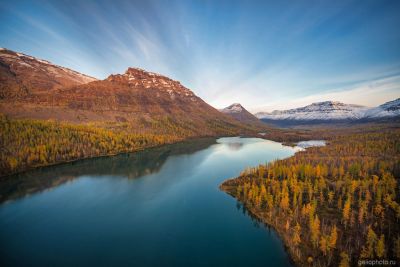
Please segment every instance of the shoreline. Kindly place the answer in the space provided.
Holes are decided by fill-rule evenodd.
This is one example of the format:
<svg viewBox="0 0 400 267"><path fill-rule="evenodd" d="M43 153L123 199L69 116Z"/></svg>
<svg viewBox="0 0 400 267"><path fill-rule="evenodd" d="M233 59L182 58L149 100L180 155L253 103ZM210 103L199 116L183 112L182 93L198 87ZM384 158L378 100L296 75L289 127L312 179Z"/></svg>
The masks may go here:
<svg viewBox="0 0 400 267"><path fill-rule="evenodd" d="M237 176L239 177L230 178L222 182L219 187L220 190L228 194L241 203L248 212L250 216L254 217L261 222L266 226L273 229L281 241L287 253L290 262L295 266L302 266L302 261L296 261L296 258L292 253L286 241L283 237L283 233L276 227L266 218L263 217L262 214L258 214L254 207L252 207L247 204L239 198L236 197L233 193L233 189L237 187L229 185L229 181L231 181L239 178L241 176ZM287 159L293 157L298 153L306 150L315 146L303 147L298 147L301 148L298 152L297 150L292 156L285 158ZM285 142L278 142L285 146L296 147L298 142L294 143L292 142L293 146L285 144ZM326 140L324 146L328 145L328 141L327 143Z"/></svg>
<svg viewBox="0 0 400 267"><path fill-rule="evenodd" d="M264 218L259 214L258 215L254 208L249 206L238 198L237 199L230 189L234 186L230 186L224 185L225 182L237 178L230 178L232 179L225 180L219 187L220 190L228 194L241 203L251 217L255 218L254 217L262 223L267 227L272 229L275 232L282 243L284 247L284 249L287 254L290 263L294 266L300 266L301 262L296 261L294 256L292 254L287 243L283 237L283 235L280 231Z"/></svg>

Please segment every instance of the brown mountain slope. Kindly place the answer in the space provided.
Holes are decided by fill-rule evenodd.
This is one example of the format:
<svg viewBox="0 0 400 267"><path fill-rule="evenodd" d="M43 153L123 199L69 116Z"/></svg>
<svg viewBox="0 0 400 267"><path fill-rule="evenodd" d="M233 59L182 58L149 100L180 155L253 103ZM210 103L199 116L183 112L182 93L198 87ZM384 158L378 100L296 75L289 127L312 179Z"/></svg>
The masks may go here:
<svg viewBox="0 0 400 267"><path fill-rule="evenodd" d="M199 98L190 90L183 86L178 82L161 75L130 67L124 74L111 75L106 80L92 82L87 84L60 89L54 94L45 98L39 96L38 101L43 104L67 110L71 117L66 120L86 122L91 121L101 121L126 122L136 125L142 125L146 128L153 124L163 124L166 120L177 127L192 131L196 135L209 135L216 134L216 128L231 131L235 128L242 128L241 124L229 117L222 114Z"/></svg>
<svg viewBox="0 0 400 267"><path fill-rule="evenodd" d="M96 79L66 68L55 65L47 61L39 59L20 53L15 52L4 48L0 48L0 99L20 99L29 96L42 93L47 93L51 90L69 86L77 85L95 81Z"/></svg>

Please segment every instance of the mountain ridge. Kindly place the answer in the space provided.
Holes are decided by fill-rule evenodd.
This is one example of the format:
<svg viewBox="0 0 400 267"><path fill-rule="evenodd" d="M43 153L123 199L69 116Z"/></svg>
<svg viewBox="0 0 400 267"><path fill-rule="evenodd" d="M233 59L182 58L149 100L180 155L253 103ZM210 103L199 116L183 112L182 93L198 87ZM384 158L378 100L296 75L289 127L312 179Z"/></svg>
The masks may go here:
<svg viewBox="0 0 400 267"><path fill-rule="evenodd" d="M40 59L32 56L17 52L4 48L0 48L0 99L17 99L19 100L36 94L45 93L45 94L52 90L70 86L82 84L97 80L96 78L83 74L71 69L54 64L46 60Z"/></svg>
<svg viewBox="0 0 400 267"><path fill-rule="evenodd" d="M318 102L302 107L286 110L276 110L272 112L259 112L254 115L261 120L276 121L296 121L300 122L305 121L352 121L372 119L387 118L395 117L400 115L400 98L395 100L385 103L377 107L368 107L352 104L346 104L336 101L328 101Z"/></svg>

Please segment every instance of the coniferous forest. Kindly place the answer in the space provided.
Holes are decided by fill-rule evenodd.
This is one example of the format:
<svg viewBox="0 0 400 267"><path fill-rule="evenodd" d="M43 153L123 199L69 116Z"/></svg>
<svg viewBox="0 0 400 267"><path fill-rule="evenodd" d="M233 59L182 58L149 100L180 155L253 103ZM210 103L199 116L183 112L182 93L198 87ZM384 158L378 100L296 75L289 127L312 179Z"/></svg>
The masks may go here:
<svg viewBox="0 0 400 267"><path fill-rule="evenodd" d="M77 125L52 121L28 120L30 119L21 120L9 119L4 116L0 117L0 147L2 148L0 154L0 175L4 175L21 171L34 167L43 166L84 158L109 155L125 152L132 152L145 148L175 142L181 140L183 136L168 134L134 133L134 131L129 131L128 125L117 125L123 129L114 130L94 125Z"/></svg>
<svg viewBox="0 0 400 267"><path fill-rule="evenodd" d="M400 260L400 204L398 179L400 175L400 129L386 130L338 135L331 138L326 146L310 148L297 153L292 157L245 170L238 178L228 180L221 185L222 189L238 199L252 215L275 229L283 240L294 262L301 266L350 266L357 265L359 260L378 259Z"/></svg>

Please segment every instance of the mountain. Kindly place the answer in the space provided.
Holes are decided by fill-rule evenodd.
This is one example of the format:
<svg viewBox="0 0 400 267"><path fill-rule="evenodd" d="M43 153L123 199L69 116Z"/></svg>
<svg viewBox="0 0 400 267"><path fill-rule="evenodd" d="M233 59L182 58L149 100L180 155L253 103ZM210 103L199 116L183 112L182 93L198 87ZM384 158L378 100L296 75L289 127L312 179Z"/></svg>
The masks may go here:
<svg viewBox="0 0 400 267"><path fill-rule="evenodd" d="M354 105L344 104L340 102L328 101L323 102L313 103L307 106L298 108L280 111L276 110L271 113L261 112L257 113L256 116L261 119L286 120L326 120L349 119L357 119L363 116L363 115L368 108L358 105Z"/></svg>
<svg viewBox="0 0 400 267"><path fill-rule="evenodd" d="M237 103L235 103L223 109L220 109L219 111L230 116L243 123L255 123L257 124L261 122L260 120L244 108L241 104Z"/></svg>
<svg viewBox="0 0 400 267"><path fill-rule="evenodd" d="M382 109L389 112L396 112L398 115L397 111L398 113L400 109L400 98L397 99L392 101L390 101L385 103L379 106Z"/></svg>
<svg viewBox="0 0 400 267"><path fill-rule="evenodd" d="M19 99L36 94L47 93L52 90L86 83L97 80L95 78L85 75L67 68L58 66L44 60L20 53L15 52L4 48L0 48L0 99Z"/></svg>
<svg viewBox="0 0 400 267"><path fill-rule="evenodd" d="M366 113L365 116L369 118L377 118L392 117L399 116L400 114L400 98L397 99L392 101L390 101L385 103L377 107L369 109Z"/></svg>
<svg viewBox="0 0 400 267"><path fill-rule="evenodd" d="M131 131L142 133L171 134L181 136L198 136L222 134L237 134L242 131L248 131L249 127L213 108L179 82L162 75L136 68L128 68L125 73L112 75L103 80L98 80L40 59L3 49L1 53L1 65L0 76L2 82L0 104L0 112L14 118L50 119L75 123L93 123L107 126L126 123Z"/></svg>
<svg viewBox="0 0 400 267"><path fill-rule="evenodd" d="M50 105L68 108L71 121L109 121L128 122L136 124L151 124L166 120L183 128L187 128L197 132L202 131L208 132L211 127L237 127L241 125L228 116L222 114L208 104L179 82L162 75L136 68L130 68L123 74L111 75L104 80L91 82L91 83L64 88L59 90L49 98L42 100ZM84 116L73 117L77 114L81 114Z"/></svg>
<svg viewBox="0 0 400 267"><path fill-rule="evenodd" d="M368 121L372 120L392 118L400 115L400 99L396 99L396 100L388 102L377 107L372 108L358 105L346 104L339 102L329 101L313 103L307 106L298 108L280 111L277 110L270 113L266 112L260 112L254 115L258 118L264 121L282 125L299 124L307 124L331 122L360 121Z"/></svg>

